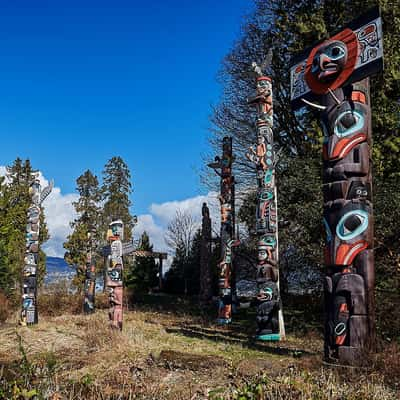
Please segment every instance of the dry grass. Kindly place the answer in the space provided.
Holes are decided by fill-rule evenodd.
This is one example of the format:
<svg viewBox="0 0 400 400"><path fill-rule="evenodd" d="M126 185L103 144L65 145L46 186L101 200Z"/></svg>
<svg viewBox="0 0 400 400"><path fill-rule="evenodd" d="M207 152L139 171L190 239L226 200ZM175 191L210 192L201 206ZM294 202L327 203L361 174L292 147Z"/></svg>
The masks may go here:
<svg viewBox="0 0 400 400"><path fill-rule="evenodd" d="M9 318L10 314L10 303L6 296L1 292L0 293L0 323L3 323Z"/></svg>
<svg viewBox="0 0 400 400"><path fill-rule="evenodd" d="M95 315L88 316L68 314L61 316L41 316L39 325L28 328L15 326L16 319L11 319L0 331L0 385L17 388L21 393L2 397L15 399L30 398L22 390L34 390L44 398L54 399L207 399L371 399L390 400L399 398L394 375L399 373L399 349L393 345L390 358L393 368L389 366L383 353L376 358L376 369L369 371L329 369L322 364L320 351L322 344L319 338L313 335L300 338L290 336L286 342L275 344L257 344L248 339L247 331L239 325L221 329L204 317L187 313L173 313L165 310L137 309L125 313L123 332L108 329L106 310L98 310Z"/></svg>
<svg viewBox="0 0 400 400"><path fill-rule="evenodd" d="M71 294L71 287L69 283L65 281L61 281L48 286L39 292L38 300L39 310L39 314L42 316L57 316L65 314L72 314L77 315L83 313L83 295L80 293ZM106 293L98 293L95 300L96 304L96 308L103 309L108 307L108 297Z"/></svg>

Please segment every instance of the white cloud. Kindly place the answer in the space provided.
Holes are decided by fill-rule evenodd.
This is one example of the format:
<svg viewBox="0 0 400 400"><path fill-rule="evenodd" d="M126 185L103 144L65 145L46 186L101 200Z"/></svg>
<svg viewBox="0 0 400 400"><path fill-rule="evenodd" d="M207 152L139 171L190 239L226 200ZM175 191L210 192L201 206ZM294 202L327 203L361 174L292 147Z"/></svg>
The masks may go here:
<svg viewBox="0 0 400 400"><path fill-rule="evenodd" d="M138 216L138 223L135 227L134 232L134 237L137 241L145 230L150 238L154 251L166 252L173 256L173 252L166 244L164 239L167 229L168 224L174 219L177 211L190 213L195 221L200 225L202 216L201 215L202 204L205 202L208 204L213 224L215 229L220 220L219 201L215 192L211 192L206 195L201 195L189 198L179 201L170 201L162 203L154 203L150 205L148 214L143 214ZM170 256L165 264L167 270L172 260Z"/></svg>
<svg viewBox="0 0 400 400"><path fill-rule="evenodd" d="M210 209L210 213L212 217L219 217L219 202L217 198L217 193L213 192L210 192L206 195L200 195L179 201L170 201L159 204L153 203L150 207L150 212L159 220L162 225L167 225L175 216L177 211L186 212L191 214L195 221L201 221L201 210L203 202L207 202Z"/></svg>
<svg viewBox="0 0 400 400"><path fill-rule="evenodd" d="M187 212L191 214L195 222L200 224L201 220L201 211L202 205L205 201L210 209L210 214L214 224L219 223L220 216L219 211L219 203L216 192L211 192L206 195L200 195L179 201L170 201L162 203L154 203L149 206L149 214L138 215L138 223L134 230L134 236L137 240L145 230L149 235L155 251L170 251L164 239L168 225L174 218L178 210L182 212Z"/></svg>
<svg viewBox="0 0 400 400"><path fill-rule="evenodd" d="M153 215L149 214L138 215L138 222L134 229L134 238L139 239L141 235L145 230L148 235L155 251L163 251L163 252L168 250L164 240L164 235L165 231L163 227L157 224L154 219Z"/></svg>
<svg viewBox="0 0 400 400"><path fill-rule="evenodd" d="M77 200L79 196L74 193L63 195L59 187L55 187L43 204L47 223L50 235L50 239L43 245L43 249L48 256L63 257L65 250L62 245L72 230L69 223L74 220L76 216L76 213L72 203Z"/></svg>

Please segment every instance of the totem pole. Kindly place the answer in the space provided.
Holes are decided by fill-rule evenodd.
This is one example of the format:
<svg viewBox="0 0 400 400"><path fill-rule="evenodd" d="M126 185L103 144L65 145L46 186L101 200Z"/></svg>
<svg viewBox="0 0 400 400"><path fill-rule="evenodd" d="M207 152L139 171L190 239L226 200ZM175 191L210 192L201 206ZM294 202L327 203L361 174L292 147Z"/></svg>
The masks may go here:
<svg viewBox="0 0 400 400"><path fill-rule="evenodd" d="M204 304L209 303L212 297L212 279L210 266L212 234L211 229L211 221L209 209L207 203L203 203L202 210L202 223L201 240L200 263L200 301Z"/></svg>
<svg viewBox="0 0 400 400"><path fill-rule="evenodd" d="M38 323L37 294L37 270L39 255L39 241L40 223L41 205L50 193L53 187L53 182L42 191L39 179L35 179L29 189L32 201L27 213L28 220L26 230L26 248L24 262L22 292L22 308L20 322L21 325L32 325Z"/></svg>
<svg viewBox="0 0 400 400"><path fill-rule="evenodd" d="M232 248L238 244L234 239L234 235L235 231L234 226L234 178L232 175L232 165L233 161L232 150L232 137L224 137L222 144L223 149L222 158L216 155L214 163L207 164L220 176L220 193L219 198L221 206L221 229L220 233L221 251L221 260L219 264L219 295L220 297L218 309L218 323L223 324L229 324L232 320L232 290L231 286L232 270Z"/></svg>
<svg viewBox="0 0 400 400"><path fill-rule="evenodd" d="M117 220L110 223L107 234L107 238L110 243L110 253L108 256L106 285L109 293L110 308L109 311L110 327L117 329L122 330L123 314L123 261L122 257L123 253L123 248L122 244L124 231L124 226L122 220Z"/></svg>
<svg viewBox="0 0 400 400"><path fill-rule="evenodd" d="M329 39L315 46L311 51L298 57L296 63L291 69L291 98L294 109L306 104L319 112L324 133L323 152L323 222L326 231L324 292L325 296L325 332L324 347L326 360L343 364L360 364L367 353L375 348L373 230L371 158L371 144L372 140L369 86L369 76L379 72L383 66L381 21L378 10L374 9L351 23L343 30Z"/></svg>
<svg viewBox="0 0 400 400"><path fill-rule="evenodd" d="M87 233L88 242L87 243L87 256L85 274L84 300L84 314L90 314L94 313L95 309L95 288L96 272L95 259L93 256L93 236L95 232L92 230Z"/></svg>
<svg viewBox="0 0 400 400"><path fill-rule="evenodd" d="M277 199L277 194L275 174L275 158L273 144L273 120L272 83L270 78L264 75L262 70L257 64L253 63L253 68L257 76L256 81L256 95L248 100L248 104L256 107L257 115L256 123L257 137L257 144L250 148L250 152L246 154L247 158L255 164L258 188L257 193L256 224L256 230L258 241L257 245L258 249L257 278L258 295L256 299L257 309L257 329L256 336L258 340L269 341L277 341L285 338L285 332L279 287L278 240Z"/></svg>

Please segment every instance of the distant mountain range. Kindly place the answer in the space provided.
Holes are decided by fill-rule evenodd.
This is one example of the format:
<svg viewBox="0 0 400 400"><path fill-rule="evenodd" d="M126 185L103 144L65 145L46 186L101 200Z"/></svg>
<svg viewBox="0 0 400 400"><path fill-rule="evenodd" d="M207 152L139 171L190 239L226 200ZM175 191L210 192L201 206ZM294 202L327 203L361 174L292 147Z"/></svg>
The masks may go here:
<svg viewBox="0 0 400 400"><path fill-rule="evenodd" d="M62 272L65 273L72 270L68 265L63 258L55 257L47 257L46 261L46 265L48 273Z"/></svg>
<svg viewBox="0 0 400 400"><path fill-rule="evenodd" d="M70 267L63 258L55 257L47 257L46 261L46 265L47 271L44 281L45 285L49 285L58 281L66 280L71 281L76 273L75 269ZM103 280L101 276L96 277L96 291L101 291L103 288Z"/></svg>
<svg viewBox="0 0 400 400"><path fill-rule="evenodd" d="M47 271L45 278L45 284L53 283L58 280L71 280L75 273L75 270L68 265L63 258L55 257L47 257L46 261L46 265Z"/></svg>

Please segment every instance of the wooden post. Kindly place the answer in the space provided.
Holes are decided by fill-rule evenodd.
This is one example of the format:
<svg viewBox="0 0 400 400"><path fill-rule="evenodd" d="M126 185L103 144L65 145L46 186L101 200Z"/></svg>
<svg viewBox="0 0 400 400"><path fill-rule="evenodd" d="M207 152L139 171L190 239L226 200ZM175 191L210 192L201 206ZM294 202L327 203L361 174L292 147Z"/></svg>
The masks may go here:
<svg viewBox="0 0 400 400"><path fill-rule="evenodd" d="M32 201L27 213L26 244L23 272L22 297L22 308L20 318L20 325L32 325L38 323L37 292L37 270L39 254L39 241L40 223L41 205L46 198L50 193L53 187L53 182L41 192L40 180L36 179L31 185L29 191Z"/></svg>
<svg viewBox="0 0 400 400"><path fill-rule="evenodd" d="M258 288L257 303L257 330L256 335L258 340L269 341L284 340L285 332L279 283L279 263L277 197L275 166L274 141L272 128L273 120L272 79L264 75L260 68L254 62L253 66L257 75L256 84L256 96L249 99L248 103L256 108L257 112L256 126L257 130L257 144L250 148L250 152L246 154L247 158L255 164L257 177L257 196L256 229L258 240L257 284Z"/></svg>
<svg viewBox="0 0 400 400"><path fill-rule="evenodd" d="M111 251L108 257L107 274L107 287L109 294L110 307L109 311L110 327L117 329L122 330L123 322L123 261L122 257L123 253L122 243L124 231L124 225L121 219L113 222L109 225L109 229L107 233L107 238L110 242Z"/></svg>
<svg viewBox="0 0 400 400"><path fill-rule="evenodd" d="M369 76L383 70L381 20L378 10L374 9L351 23L340 32L328 40L317 45L310 51L299 56L291 70L291 95L293 108L297 108L305 104L317 110L324 128L323 157L323 221L326 232L325 261L325 359L330 362L357 365L367 362L366 354L375 348L374 271L373 248L373 220L371 154L372 135L369 87Z"/></svg>
<svg viewBox="0 0 400 400"><path fill-rule="evenodd" d="M85 273L84 300L84 314L91 314L95 312L95 298L96 276L96 272L95 261L93 255L93 231L90 231L86 234L88 235L87 252L86 268Z"/></svg>
<svg viewBox="0 0 400 400"><path fill-rule="evenodd" d="M221 231L220 235L221 249L221 260L219 264L220 271L219 280L219 296L218 317L217 322L221 324L229 324L232 320L232 291L231 287L232 271L232 247L236 245L234 238L233 213L234 207L233 202L234 198L233 194L234 182L234 178L232 174L232 165L233 161L232 148L232 137L224 137L222 144L222 157L215 157L215 162L208 164L220 177L220 194L219 198L221 205Z"/></svg>
<svg viewBox="0 0 400 400"><path fill-rule="evenodd" d="M162 291L163 289L163 261L162 257L160 257L158 258L159 262L159 290Z"/></svg>
<svg viewBox="0 0 400 400"><path fill-rule="evenodd" d="M200 293L199 297L201 303L205 305L210 303L212 298L212 282L211 267L210 263L211 259L211 221L209 209L207 203L203 203L202 210L202 223L201 240L200 263Z"/></svg>

